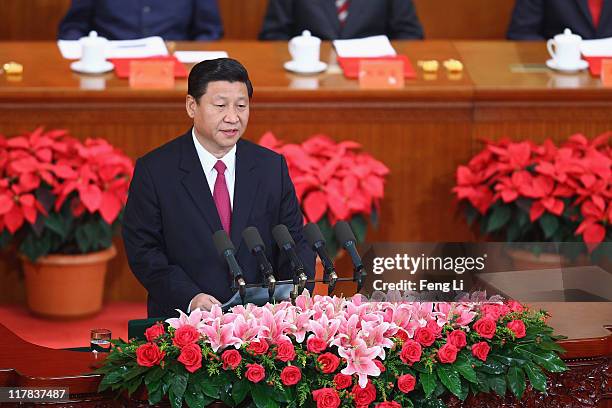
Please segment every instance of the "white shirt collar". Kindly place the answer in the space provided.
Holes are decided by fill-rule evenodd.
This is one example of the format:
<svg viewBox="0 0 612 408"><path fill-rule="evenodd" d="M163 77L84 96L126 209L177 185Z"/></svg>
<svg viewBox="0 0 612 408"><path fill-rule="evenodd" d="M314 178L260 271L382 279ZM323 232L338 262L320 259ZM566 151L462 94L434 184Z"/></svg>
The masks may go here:
<svg viewBox="0 0 612 408"><path fill-rule="evenodd" d="M196 136L194 128L192 128L192 136L195 147L199 158L203 168L206 174L210 174L214 168L215 165L218 160L222 160L226 166L226 172L231 176L233 176L235 171L236 153L236 145L234 145L230 151L224 156L220 159L218 159L201 145Z"/></svg>

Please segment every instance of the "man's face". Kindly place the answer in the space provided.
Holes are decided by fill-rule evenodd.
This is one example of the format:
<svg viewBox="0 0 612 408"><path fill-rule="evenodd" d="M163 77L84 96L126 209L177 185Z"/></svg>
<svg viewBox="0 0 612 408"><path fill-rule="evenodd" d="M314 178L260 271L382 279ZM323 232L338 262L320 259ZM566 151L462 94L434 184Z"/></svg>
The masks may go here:
<svg viewBox="0 0 612 408"><path fill-rule="evenodd" d="M187 95L186 106L188 115L193 119L196 136L205 149L218 158L222 157L235 145L246 129L249 117L249 99L246 85L240 82L214 81L209 83L205 94L200 97L199 103L191 96Z"/></svg>

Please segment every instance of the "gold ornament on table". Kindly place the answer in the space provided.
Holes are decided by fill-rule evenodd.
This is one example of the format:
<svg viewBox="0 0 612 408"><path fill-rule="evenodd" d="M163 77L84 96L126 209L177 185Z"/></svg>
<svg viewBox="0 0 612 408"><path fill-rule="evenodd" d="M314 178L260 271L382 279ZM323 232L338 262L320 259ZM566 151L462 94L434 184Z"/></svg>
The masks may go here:
<svg viewBox="0 0 612 408"><path fill-rule="evenodd" d="M424 72L429 73L434 73L438 71L439 67L439 62L436 60L421 60L417 62L417 64Z"/></svg>
<svg viewBox="0 0 612 408"><path fill-rule="evenodd" d="M450 72L458 73L463 71L463 65L460 60L452 59L448 59L443 62L444 67Z"/></svg>
<svg viewBox="0 0 612 408"><path fill-rule="evenodd" d="M11 61L4 64L3 64L2 68L4 72L8 75L21 75L23 72L23 65L13 61Z"/></svg>

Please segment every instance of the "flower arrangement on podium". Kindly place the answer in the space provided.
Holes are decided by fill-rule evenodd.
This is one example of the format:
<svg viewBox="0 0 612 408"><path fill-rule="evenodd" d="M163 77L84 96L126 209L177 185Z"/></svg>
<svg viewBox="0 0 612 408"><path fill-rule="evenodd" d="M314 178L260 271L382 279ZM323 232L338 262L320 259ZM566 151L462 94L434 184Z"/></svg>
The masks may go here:
<svg viewBox="0 0 612 408"><path fill-rule="evenodd" d="M126 201L128 188L133 169L133 161L102 139L88 139L83 142L69 135L66 130L38 130L11 138L0 137L0 241L3 247L12 244L23 257L29 306L33 311L43 315L74 316L81 313L90 314L100 308L102 293L84 293L89 287L103 280L106 263L116 252L112 244L113 231L119 227L121 213ZM74 259L82 259L84 263L74 273L74 280L82 284L77 287L68 283L71 275L69 265L79 263ZM69 311L56 309L56 304L70 304L70 298L76 302ZM98 260L103 266L102 272L88 272ZM50 286L55 282L59 283L57 292ZM58 272L61 278L53 277Z"/></svg>
<svg viewBox="0 0 612 408"><path fill-rule="evenodd" d="M444 406L444 400L452 395L464 401L469 394L493 392L503 396L508 392L520 400L529 381L533 389L546 393L548 372L562 372L567 368L558 355L562 350L546 321L547 313L528 309L516 301L489 303L454 303L368 302L360 294L348 299L317 296L311 298L306 292L297 298L294 306L287 302L262 306L237 306L224 315L216 305L210 312L197 310L152 326L145 331L146 340L113 341L114 346L98 373L105 375L99 386L100 391L109 389L131 394L145 387L149 403L154 404L167 397L173 407L178 408L184 403L191 408L206 406L218 400L229 406L237 406L250 400L257 407L383 407Z"/></svg>
<svg viewBox="0 0 612 408"><path fill-rule="evenodd" d="M459 166L456 173L457 184L453 189L469 224L479 223L481 233L510 242L567 242L575 244L566 246L576 252L609 251L609 245L606 249L600 244L612 242L612 148L609 141L612 132L607 132L590 141L580 133L572 136L559 147L549 140L539 144L529 141L514 142L507 140L487 141L484 149L474 156L467 165Z"/></svg>
<svg viewBox="0 0 612 408"><path fill-rule="evenodd" d="M345 141L337 142L325 135L319 134L310 137L300 144L286 144L276 138L270 131L261 137L259 144L283 155L286 159L289 173L294 185L306 222L317 223L324 236L329 254L334 257L338 251L338 244L331 228L336 222L341 220L349 222L358 242L364 243L368 218L376 226L381 202L384 196L385 179L390 169L367 153L361 152L361 145L353 141Z"/></svg>

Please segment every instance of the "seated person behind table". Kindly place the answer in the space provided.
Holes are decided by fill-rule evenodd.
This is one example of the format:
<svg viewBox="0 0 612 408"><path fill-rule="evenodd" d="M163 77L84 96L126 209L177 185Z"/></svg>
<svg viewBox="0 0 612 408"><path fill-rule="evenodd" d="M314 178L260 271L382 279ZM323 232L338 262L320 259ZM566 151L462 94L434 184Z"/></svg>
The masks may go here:
<svg viewBox="0 0 612 408"><path fill-rule="evenodd" d="M563 32L565 28L569 28L584 39L592 39L612 37L612 0L516 0L511 22L507 34L509 40L541 40L551 38L555 35Z"/></svg>
<svg viewBox="0 0 612 408"><path fill-rule="evenodd" d="M92 30L97 31L99 35L110 40L124 40L155 36L160 36L166 40L182 41L193 40L217 40L223 35L223 29L216 0L148 0L144 1L120 0L73 0L70 8L59 26L58 39L75 40L87 35Z"/></svg>
<svg viewBox="0 0 612 408"><path fill-rule="evenodd" d="M268 7L259 40L286 40L301 34L303 30L309 30L315 36L325 40L359 38L377 35L386 35L392 39L423 39L423 31L415 10L412 0L326 0L322 1L304 0L269 0Z"/></svg>

